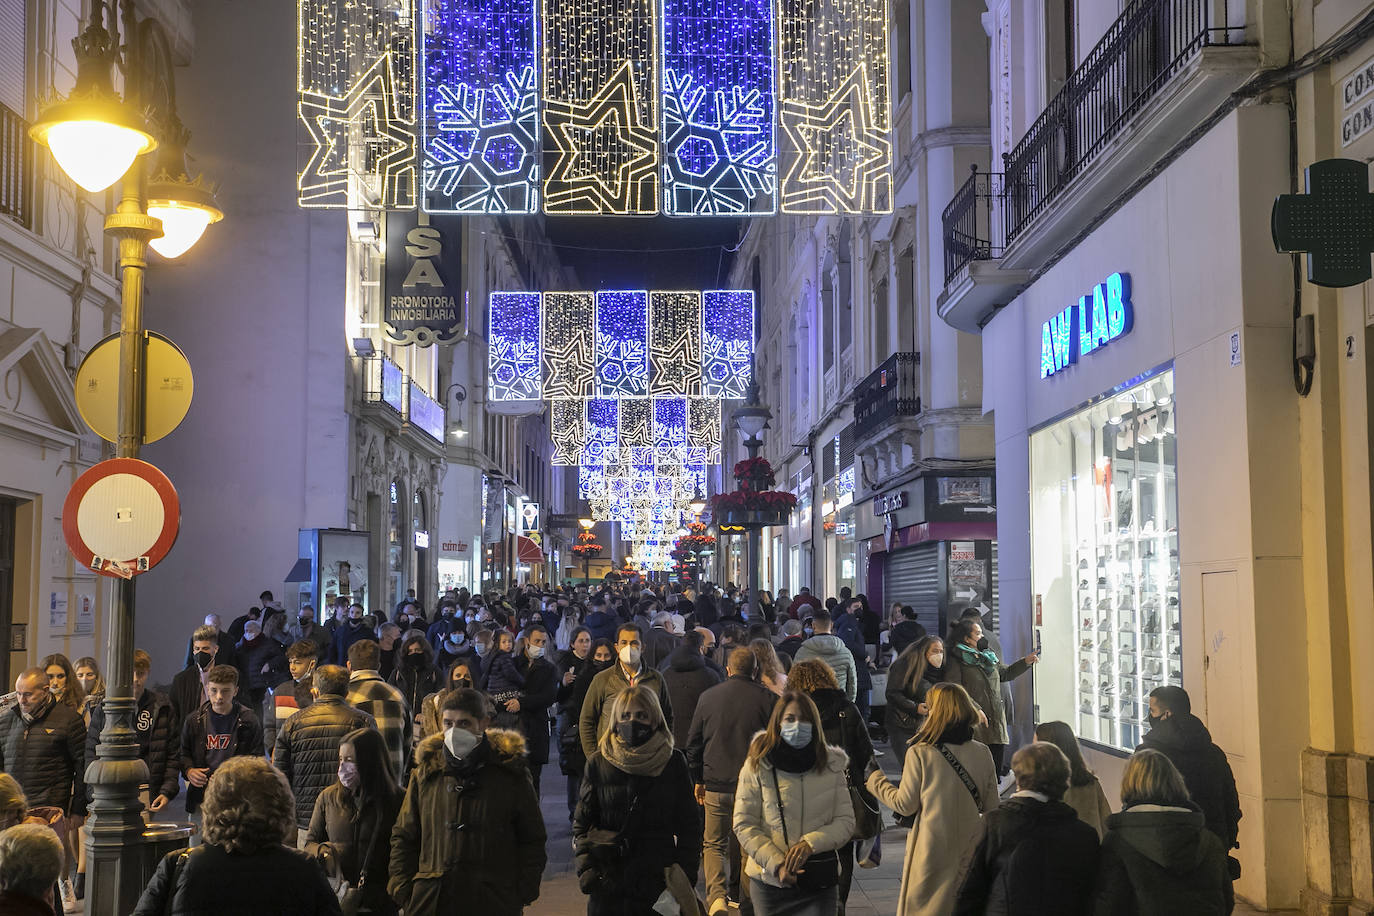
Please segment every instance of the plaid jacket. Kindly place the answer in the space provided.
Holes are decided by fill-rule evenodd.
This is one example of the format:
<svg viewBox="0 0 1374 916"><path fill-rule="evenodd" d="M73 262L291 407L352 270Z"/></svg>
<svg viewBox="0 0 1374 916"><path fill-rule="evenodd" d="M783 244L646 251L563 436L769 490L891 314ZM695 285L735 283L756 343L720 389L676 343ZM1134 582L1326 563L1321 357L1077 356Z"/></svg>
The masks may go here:
<svg viewBox="0 0 1374 916"><path fill-rule="evenodd" d="M398 782L404 782L408 749L410 745L412 718L402 693L384 681L377 670L363 670L352 673L346 698L348 704L373 716L392 756Z"/></svg>

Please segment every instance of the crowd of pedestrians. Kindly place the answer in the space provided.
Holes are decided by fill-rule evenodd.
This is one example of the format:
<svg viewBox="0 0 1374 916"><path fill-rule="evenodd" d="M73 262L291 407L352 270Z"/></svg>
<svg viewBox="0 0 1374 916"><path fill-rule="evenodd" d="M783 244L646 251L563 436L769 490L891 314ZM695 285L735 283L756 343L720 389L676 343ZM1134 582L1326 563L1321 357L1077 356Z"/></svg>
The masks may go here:
<svg viewBox="0 0 1374 916"><path fill-rule="evenodd" d="M1037 664L1037 655L1007 660L977 607L955 618L943 640L925 632L911 608L895 606L886 621L847 590L823 602L807 589L749 602L736 590L659 588L632 581L595 589L525 587L504 595L448 592L430 616L412 594L387 616L342 599L319 614L303 606L291 621L269 593L226 629L212 613L191 631L184 666L165 693L148 685L153 659L134 653L135 733L148 773L142 804L153 815L184 791L198 842L161 860L135 914L537 914L550 841L540 803L542 769L555 757L565 777L577 881L590 916L844 915L857 868L880 863L884 828L905 828L898 914L1224 914L1232 910L1239 804L1230 767L1180 687L1158 687L1149 698L1151 729L1127 763L1116 813L1066 722L1046 722L1007 760L1015 711L1005 685ZM90 794L84 780L104 726L103 685L96 660L52 655L17 677L13 707L0 712L0 916L72 911L84 893L83 826ZM880 718L871 709L873 672L887 670Z"/></svg>

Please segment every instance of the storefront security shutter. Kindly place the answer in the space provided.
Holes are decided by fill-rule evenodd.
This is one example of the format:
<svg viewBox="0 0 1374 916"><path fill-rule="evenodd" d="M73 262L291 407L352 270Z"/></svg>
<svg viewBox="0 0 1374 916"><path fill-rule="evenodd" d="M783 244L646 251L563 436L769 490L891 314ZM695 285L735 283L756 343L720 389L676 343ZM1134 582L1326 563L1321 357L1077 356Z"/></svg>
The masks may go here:
<svg viewBox="0 0 1374 916"><path fill-rule="evenodd" d="M855 444L854 429L854 424L850 423L843 428L838 437L838 468L845 469L851 466L854 462L854 448Z"/></svg>
<svg viewBox="0 0 1374 916"><path fill-rule="evenodd" d="M932 542L893 552L889 555L884 588L884 601L890 606L895 601L915 607L918 621L931 635L944 635L939 632L939 542Z"/></svg>
<svg viewBox="0 0 1374 916"><path fill-rule="evenodd" d="M26 94L26 0L0 0L0 103L22 118L26 116L25 98Z"/></svg>
<svg viewBox="0 0 1374 916"><path fill-rule="evenodd" d="M835 479L838 467L837 462L837 444L835 438L826 439L822 452L822 481L827 482Z"/></svg>

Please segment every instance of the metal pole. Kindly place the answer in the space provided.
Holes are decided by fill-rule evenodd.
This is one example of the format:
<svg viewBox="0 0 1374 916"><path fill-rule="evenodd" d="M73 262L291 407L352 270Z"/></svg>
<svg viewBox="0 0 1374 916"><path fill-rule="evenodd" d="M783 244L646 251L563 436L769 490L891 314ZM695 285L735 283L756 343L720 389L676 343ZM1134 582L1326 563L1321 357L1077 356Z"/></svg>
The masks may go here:
<svg viewBox="0 0 1374 916"><path fill-rule="evenodd" d="M747 535L749 600L751 601L751 614L757 614L758 610L757 599L760 587L760 579L759 566L761 547L761 527L751 527ZM763 441L756 437L749 437L744 443L750 459L757 458Z"/></svg>
<svg viewBox="0 0 1374 916"><path fill-rule="evenodd" d="M133 722L136 706L132 686L132 664L134 648L136 579L119 579L105 662L107 693L102 705L105 718L95 760L86 773L86 784L91 787L87 912L93 916L121 916L134 909L143 887L142 859L143 807L139 790L150 778L146 763L139 758ZM117 457L137 459L144 434L145 386L145 335L143 325L143 300L148 241L162 235L161 222L144 211L144 167L137 161L123 181L121 203L106 219L105 231L118 240L122 290L121 309Z"/></svg>

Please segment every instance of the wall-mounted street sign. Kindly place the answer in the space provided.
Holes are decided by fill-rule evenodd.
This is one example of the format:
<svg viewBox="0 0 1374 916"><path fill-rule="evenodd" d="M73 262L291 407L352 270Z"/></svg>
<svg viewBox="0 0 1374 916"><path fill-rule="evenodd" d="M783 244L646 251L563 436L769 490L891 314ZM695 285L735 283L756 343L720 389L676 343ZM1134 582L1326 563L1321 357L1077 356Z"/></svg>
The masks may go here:
<svg viewBox="0 0 1374 916"><path fill-rule="evenodd" d="M1358 285L1371 278L1371 253L1374 249L1374 194L1369 193L1369 168L1365 162L1346 159L1328 159L1312 163L1305 171L1306 194L1287 194L1276 197L1271 214L1271 232L1276 249L1281 253L1308 253L1308 282L1325 287L1340 288Z"/></svg>
<svg viewBox="0 0 1374 916"><path fill-rule="evenodd" d="M422 211L400 212L387 212L382 327L385 336L396 343L423 346L451 342L463 336L464 322L461 264L462 223L459 217L433 216Z"/></svg>
<svg viewBox="0 0 1374 916"><path fill-rule="evenodd" d="M151 569L168 554L179 532L179 498L170 480L155 466L133 458L116 458L99 463L82 474L73 485L65 500L62 517L64 538L73 555L84 567L106 576L126 579Z"/></svg>
<svg viewBox="0 0 1374 916"><path fill-rule="evenodd" d="M143 444L155 442L171 433L187 415L193 394L193 375L188 361L180 349L166 337L155 332L145 330L145 411ZM78 369L75 385L75 400L81 416L96 434L107 441L116 442L118 432L119 334L113 334L99 341L87 355Z"/></svg>

